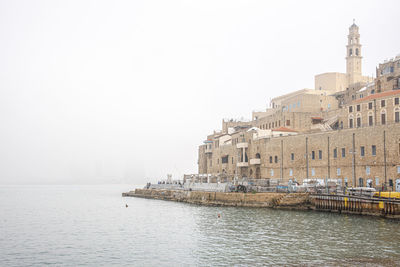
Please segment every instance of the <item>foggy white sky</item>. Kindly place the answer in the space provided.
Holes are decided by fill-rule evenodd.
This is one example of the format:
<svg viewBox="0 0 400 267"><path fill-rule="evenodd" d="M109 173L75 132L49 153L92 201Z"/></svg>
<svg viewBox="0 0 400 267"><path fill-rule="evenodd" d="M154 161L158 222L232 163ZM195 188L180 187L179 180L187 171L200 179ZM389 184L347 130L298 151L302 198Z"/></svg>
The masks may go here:
<svg viewBox="0 0 400 267"><path fill-rule="evenodd" d="M265 109L270 98L302 88L313 88L315 74L332 71L345 72L345 48L348 29L354 17L359 25L363 47L363 74L373 75L377 64L400 53L399 1L171 1L12 1L0 0L0 184L39 183L107 183L116 182L143 183L148 180L157 181L172 172L177 179L184 173L197 173L197 147L213 129L220 129L223 117L250 117L253 109Z"/></svg>

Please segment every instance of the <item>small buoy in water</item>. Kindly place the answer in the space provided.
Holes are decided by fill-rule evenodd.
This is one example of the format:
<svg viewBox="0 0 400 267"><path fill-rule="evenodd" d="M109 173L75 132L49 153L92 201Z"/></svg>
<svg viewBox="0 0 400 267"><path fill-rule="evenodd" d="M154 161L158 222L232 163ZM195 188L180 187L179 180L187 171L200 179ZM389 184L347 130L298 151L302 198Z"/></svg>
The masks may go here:
<svg viewBox="0 0 400 267"><path fill-rule="evenodd" d="M221 216L218 212L218 218L222 217Z"/></svg>
<svg viewBox="0 0 400 267"><path fill-rule="evenodd" d="M126 204L126 209L128 206L128 204Z"/></svg>

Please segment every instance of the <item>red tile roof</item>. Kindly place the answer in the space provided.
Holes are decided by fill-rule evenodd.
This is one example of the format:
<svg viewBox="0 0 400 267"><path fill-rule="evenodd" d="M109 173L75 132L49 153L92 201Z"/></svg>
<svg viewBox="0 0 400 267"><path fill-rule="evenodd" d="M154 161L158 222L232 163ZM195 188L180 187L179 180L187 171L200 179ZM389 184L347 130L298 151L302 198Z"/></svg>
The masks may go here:
<svg viewBox="0 0 400 267"><path fill-rule="evenodd" d="M297 131L284 127L280 127L278 128L272 129L272 131L289 132L295 132Z"/></svg>
<svg viewBox="0 0 400 267"><path fill-rule="evenodd" d="M393 90L391 91L386 91L381 93L373 94L357 100L355 102L357 103L372 100L374 99L386 97L394 95L400 94L400 90Z"/></svg>
<svg viewBox="0 0 400 267"><path fill-rule="evenodd" d="M323 120L323 118L321 117L311 117L311 119L316 120Z"/></svg>

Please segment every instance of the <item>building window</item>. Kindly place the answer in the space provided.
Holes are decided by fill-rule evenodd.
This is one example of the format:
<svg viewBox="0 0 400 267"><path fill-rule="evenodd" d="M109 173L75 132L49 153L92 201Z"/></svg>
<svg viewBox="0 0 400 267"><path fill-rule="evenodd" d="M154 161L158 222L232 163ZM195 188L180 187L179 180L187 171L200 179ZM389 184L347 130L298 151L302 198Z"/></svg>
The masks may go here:
<svg viewBox="0 0 400 267"><path fill-rule="evenodd" d="M286 126L290 126L290 120L286 120Z"/></svg>
<svg viewBox="0 0 400 267"><path fill-rule="evenodd" d="M365 156L365 148L366 147L362 146L360 148L360 156L363 157Z"/></svg>
<svg viewBox="0 0 400 267"><path fill-rule="evenodd" d="M222 157L221 160L222 164L227 163L228 163L228 156L224 156L226 157Z"/></svg>
<svg viewBox="0 0 400 267"><path fill-rule="evenodd" d="M312 151L312 160L315 160L315 151Z"/></svg>
<svg viewBox="0 0 400 267"><path fill-rule="evenodd" d="M356 55L358 56L359 55L359 51L357 47L356 49Z"/></svg>
<svg viewBox="0 0 400 267"><path fill-rule="evenodd" d="M385 107L385 103L386 105L385 101L386 100L381 100L381 107Z"/></svg>
<svg viewBox="0 0 400 267"><path fill-rule="evenodd" d="M394 99L394 103L395 105L399 105L399 98L398 97Z"/></svg>
<svg viewBox="0 0 400 267"><path fill-rule="evenodd" d="M379 184L379 177L375 177L375 185L378 186Z"/></svg>
<svg viewBox="0 0 400 267"><path fill-rule="evenodd" d="M337 168L337 176L340 176L341 174L341 169L339 168Z"/></svg>
<svg viewBox="0 0 400 267"><path fill-rule="evenodd" d="M294 161L294 153L291 153L291 160Z"/></svg>
<svg viewBox="0 0 400 267"><path fill-rule="evenodd" d="M271 177L275 176L274 175L274 170L272 169L271 168L270 173Z"/></svg>
<svg viewBox="0 0 400 267"><path fill-rule="evenodd" d="M386 115L387 114L383 113L381 115L381 124L384 125L386 124Z"/></svg>
<svg viewBox="0 0 400 267"><path fill-rule="evenodd" d="M370 167L368 166L366 166L366 175L370 175Z"/></svg>
<svg viewBox="0 0 400 267"><path fill-rule="evenodd" d="M232 165L233 163L233 156L231 159Z"/></svg>
<svg viewBox="0 0 400 267"><path fill-rule="evenodd" d="M333 154L334 158L337 158L337 149L336 147L333 151L333 153L334 155Z"/></svg>
<svg viewBox="0 0 400 267"><path fill-rule="evenodd" d="M291 168L289 171L289 176L293 176L293 170Z"/></svg>
<svg viewBox="0 0 400 267"><path fill-rule="evenodd" d="M398 123L400 122L400 112L397 108L397 110L395 110L395 122Z"/></svg>
<svg viewBox="0 0 400 267"><path fill-rule="evenodd" d="M278 163L278 158L279 157L275 156L275 163Z"/></svg>
<svg viewBox="0 0 400 267"><path fill-rule="evenodd" d="M342 157L344 158L346 155L345 148L342 148Z"/></svg>
<svg viewBox="0 0 400 267"><path fill-rule="evenodd" d="M319 158L321 161L322 157L322 150L319 150Z"/></svg>
<svg viewBox="0 0 400 267"><path fill-rule="evenodd" d="M373 104L374 103L370 102L368 104L368 108L370 111L373 107Z"/></svg>
<svg viewBox="0 0 400 267"><path fill-rule="evenodd" d="M361 111L361 105L359 103L357 106L357 112Z"/></svg>
<svg viewBox="0 0 400 267"><path fill-rule="evenodd" d="M349 106L349 113L352 113L353 111L353 107L351 106Z"/></svg>
<svg viewBox="0 0 400 267"><path fill-rule="evenodd" d="M370 114L368 118L369 120L369 126L373 126L373 116L371 115Z"/></svg>
<svg viewBox="0 0 400 267"><path fill-rule="evenodd" d="M272 163L273 163L273 157L271 155L269 158L269 162Z"/></svg>
<svg viewBox="0 0 400 267"><path fill-rule="evenodd" d="M353 120L351 117L349 120L349 128L353 128Z"/></svg>
<svg viewBox="0 0 400 267"><path fill-rule="evenodd" d="M311 172L312 176L315 176L315 169L313 168L312 167Z"/></svg>
<svg viewBox="0 0 400 267"><path fill-rule="evenodd" d="M372 145L372 156L376 156L376 146L374 145Z"/></svg>
<svg viewBox="0 0 400 267"><path fill-rule="evenodd" d="M361 117L357 117L357 127L361 127Z"/></svg>
<svg viewBox="0 0 400 267"><path fill-rule="evenodd" d="M400 166L397 166L397 173L400 174Z"/></svg>

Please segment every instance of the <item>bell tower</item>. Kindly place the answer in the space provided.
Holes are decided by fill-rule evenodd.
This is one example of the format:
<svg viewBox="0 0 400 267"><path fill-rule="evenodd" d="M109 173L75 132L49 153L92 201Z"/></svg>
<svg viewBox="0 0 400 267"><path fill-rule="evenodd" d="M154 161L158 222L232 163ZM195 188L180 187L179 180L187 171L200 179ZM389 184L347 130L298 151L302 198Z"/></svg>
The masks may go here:
<svg viewBox="0 0 400 267"><path fill-rule="evenodd" d="M348 83L351 84L361 81L362 72L361 65L362 58L361 53L361 47L360 40L359 27L355 24L355 20L353 18L353 23L349 29L347 49L346 64L346 72L348 79Z"/></svg>

